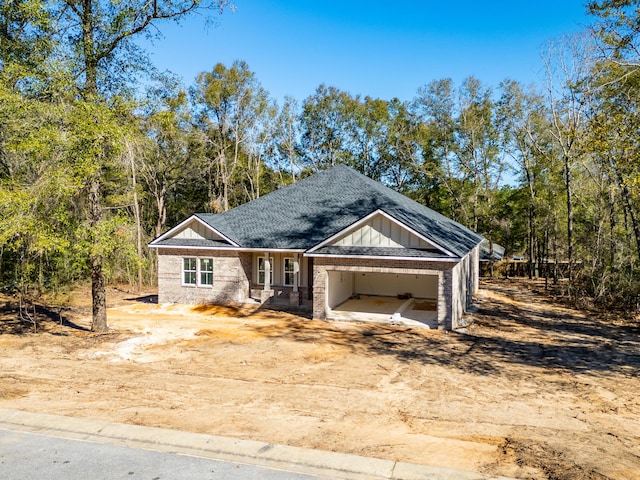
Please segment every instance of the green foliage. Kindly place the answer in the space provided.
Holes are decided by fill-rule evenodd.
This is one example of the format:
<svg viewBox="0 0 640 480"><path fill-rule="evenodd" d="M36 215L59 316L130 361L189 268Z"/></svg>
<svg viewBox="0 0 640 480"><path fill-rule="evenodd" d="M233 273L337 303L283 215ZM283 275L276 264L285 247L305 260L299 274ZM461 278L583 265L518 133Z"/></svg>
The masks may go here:
<svg viewBox="0 0 640 480"><path fill-rule="evenodd" d="M297 101L291 97L286 97L281 108L275 112L275 116L273 122L273 135L269 146L266 161L269 168L277 172L280 177L278 183L282 185L288 184L296 180L300 173L302 166L302 149L300 143L301 120Z"/></svg>
<svg viewBox="0 0 640 480"><path fill-rule="evenodd" d="M133 283L137 254L135 247L135 227L130 216L123 212L105 218L96 226L90 226L88 222L82 223L78 229L75 239L75 255L80 259L85 259L95 255L101 255L105 260L103 270L108 281ZM89 272L89 266L84 262L78 265L86 276Z"/></svg>
<svg viewBox="0 0 640 480"><path fill-rule="evenodd" d="M347 107L350 101L350 95L334 87L328 87L323 84L316 89L315 93L303 102L301 119L302 131L301 143L304 152L303 161L305 165L317 170L324 169L339 163L348 163L346 150L347 139L344 127L347 123L346 116Z"/></svg>
<svg viewBox="0 0 640 480"><path fill-rule="evenodd" d="M73 245L73 235L77 222L72 213L72 208L81 186L64 160L65 156L64 133L61 129L61 109L14 93L5 87L0 87L0 114L5 120L2 124L2 172L0 176L0 244L2 248L2 262L14 265L8 269L14 276L3 280L18 282L22 290L35 283L42 289L44 277L51 278L49 267L59 259L68 255ZM74 278L74 272L60 272L61 277Z"/></svg>
<svg viewBox="0 0 640 480"><path fill-rule="evenodd" d="M352 96L335 88L320 85L314 94L304 101L300 121L301 139L300 150L303 154L299 157L305 168L317 171L339 163L347 165L368 176L404 192L409 192L417 179L420 147L418 138L419 124L406 103L395 99L389 101L368 97Z"/></svg>
<svg viewBox="0 0 640 480"><path fill-rule="evenodd" d="M53 21L47 9L47 2L40 0L5 0L0 5L0 71L8 78L14 81L18 80L27 72L36 72L40 70L52 51L52 43Z"/></svg>
<svg viewBox="0 0 640 480"><path fill-rule="evenodd" d="M638 41L640 37L640 25L638 21L640 14L640 2L636 0L603 0L599 1L590 1L587 6L591 14L600 18L594 28L607 55L612 59L619 62L638 65Z"/></svg>
<svg viewBox="0 0 640 480"><path fill-rule="evenodd" d="M154 258L136 244L145 243L195 211L221 212L337 163L347 165L471 227L507 249L507 254L523 254L530 259L568 260L575 269L570 286L574 293L605 303L633 307L640 296L640 149L637 139L640 90L638 46L638 1L595 1L587 5L596 18L597 50L584 36L553 44L545 66L550 82L546 92L506 79L495 91L472 76L457 86L449 79L436 80L419 89L412 102L355 95L323 83L302 103L288 97L279 108L244 61L218 65L198 76L190 90L168 75L157 75L133 40L167 17L179 20L192 11L225 9L227 1L192 2L125 0L120 1L10 0L0 4L0 281L40 290L87 278L98 270L110 281L134 281L142 264L144 279L154 281ZM141 103L132 103L139 74L151 76L154 82ZM505 172L512 173L512 186L505 185Z"/></svg>
<svg viewBox="0 0 640 480"><path fill-rule="evenodd" d="M137 148L132 152L136 168L139 172L144 189L141 195L147 195L152 200L147 210L147 230L158 236L162 233L166 225L177 223L190 212L204 210L206 203L201 200L207 196L200 191L192 201L181 196L188 187L188 179L200 176L194 161L194 145L198 142L196 130L192 126L192 118L185 91L173 79L165 79L159 88L149 89L147 112L141 120L140 130L137 134Z"/></svg>
<svg viewBox="0 0 640 480"><path fill-rule="evenodd" d="M198 75L192 95L196 108L200 137L199 155L205 165L208 178L208 210L213 212L224 211L252 198L255 194L245 195L246 189L236 190L234 180L243 171L247 172L246 180L253 184L254 188L259 184L259 169L249 167L250 154L261 149L255 145L263 143L266 139L265 132L268 127L267 119L270 113L268 94L262 87L245 62L236 61L230 68L218 63L211 72L204 72Z"/></svg>
<svg viewBox="0 0 640 480"><path fill-rule="evenodd" d="M124 219L121 215L109 216L93 227L88 226L86 204L88 180L98 175L104 176L107 205L111 196L116 200L122 199L117 191L122 189L122 171L116 160L119 154L119 146L127 129L121 115L123 109L79 100L67 101L64 88L54 102L22 95L20 91L1 83L0 91L0 123L2 132L0 182L0 240L4 282L18 282L20 289L53 287L77 280L88 274L87 255L98 254L110 259L114 251L126 250L117 229L112 224L116 218L120 229Z"/></svg>

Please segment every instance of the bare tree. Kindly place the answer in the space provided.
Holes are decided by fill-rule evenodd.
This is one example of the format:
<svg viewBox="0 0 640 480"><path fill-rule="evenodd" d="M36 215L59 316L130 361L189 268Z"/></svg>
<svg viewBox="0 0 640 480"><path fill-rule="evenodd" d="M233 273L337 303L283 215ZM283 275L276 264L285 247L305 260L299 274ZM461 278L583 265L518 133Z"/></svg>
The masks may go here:
<svg viewBox="0 0 640 480"><path fill-rule="evenodd" d="M227 211L230 207L231 187L243 154L268 106L268 96L245 62L236 61L230 68L218 63L211 72L202 72L197 79L197 85L193 92L194 99L200 109L198 121L205 150L204 156L210 160L210 176L212 177L210 193L210 200L213 201L220 197L222 210Z"/></svg>
<svg viewBox="0 0 640 480"><path fill-rule="evenodd" d="M587 32L548 43L542 57L545 69L547 83L546 88L546 98L551 118L550 132L560 153L563 166L563 177L565 193L567 217L567 258L569 266L568 274L571 282L573 278L574 256L574 198L573 171L581 156L585 154L584 141L584 133L588 95L592 92L590 82L594 64L593 45L592 37Z"/></svg>

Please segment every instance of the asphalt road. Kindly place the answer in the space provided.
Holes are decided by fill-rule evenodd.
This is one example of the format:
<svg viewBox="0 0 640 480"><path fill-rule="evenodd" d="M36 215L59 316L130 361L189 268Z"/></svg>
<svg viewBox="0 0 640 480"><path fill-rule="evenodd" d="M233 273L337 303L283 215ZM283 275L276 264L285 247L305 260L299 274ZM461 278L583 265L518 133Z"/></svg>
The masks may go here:
<svg viewBox="0 0 640 480"><path fill-rule="evenodd" d="M329 478L294 473L247 465L142 449L59 438L37 434L4 430L0 429L0 479L5 480L171 480L185 479L208 480L316 480Z"/></svg>
<svg viewBox="0 0 640 480"><path fill-rule="evenodd" d="M337 480L515 480L487 474L366 457L336 452L324 451L214 435L110 422L105 420L69 417L0 408L0 480L117 480L121 479L166 480L199 479L230 480Z"/></svg>

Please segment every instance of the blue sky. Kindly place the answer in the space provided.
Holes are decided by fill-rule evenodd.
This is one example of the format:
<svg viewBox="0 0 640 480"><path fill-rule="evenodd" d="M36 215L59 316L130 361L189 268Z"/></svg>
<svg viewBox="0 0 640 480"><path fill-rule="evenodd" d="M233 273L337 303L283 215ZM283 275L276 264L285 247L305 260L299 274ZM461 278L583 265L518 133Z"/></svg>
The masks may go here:
<svg viewBox="0 0 640 480"><path fill-rule="evenodd" d="M505 1L464 1L398 0L394 2L371 0L235 0L236 12L225 11L215 26L206 27L201 17L193 17L179 25L167 23L159 25L164 37L148 47L153 62L160 70L170 70L182 77L186 85L191 85L199 72L211 70L218 61L228 66L235 60L245 60L263 86L279 101L287 94L301 101L312 93L321 82L352 93L388 99L411 100L419 88L433 80L450 77L458 84L472 74L484 83L495 87L506 77L527 83L542 82L540 48L546 41L584 29L590 21L582 1L569 0Z"/></svg>

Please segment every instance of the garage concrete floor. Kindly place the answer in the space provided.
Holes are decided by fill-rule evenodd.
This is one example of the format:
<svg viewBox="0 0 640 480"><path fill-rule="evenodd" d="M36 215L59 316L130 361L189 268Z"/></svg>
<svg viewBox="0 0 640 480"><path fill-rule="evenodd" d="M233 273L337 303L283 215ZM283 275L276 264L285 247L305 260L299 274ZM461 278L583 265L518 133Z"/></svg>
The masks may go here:
<svg viewBox="0 0 640 480"><path fill-rule="evenodd" d="M415 307L428 300L416 299L399 299L395 297L359 295L342 303L328 312L328 318L335 320L397 324L433 328L437 328L437 311L433 310L416 309Z"/></svg>

